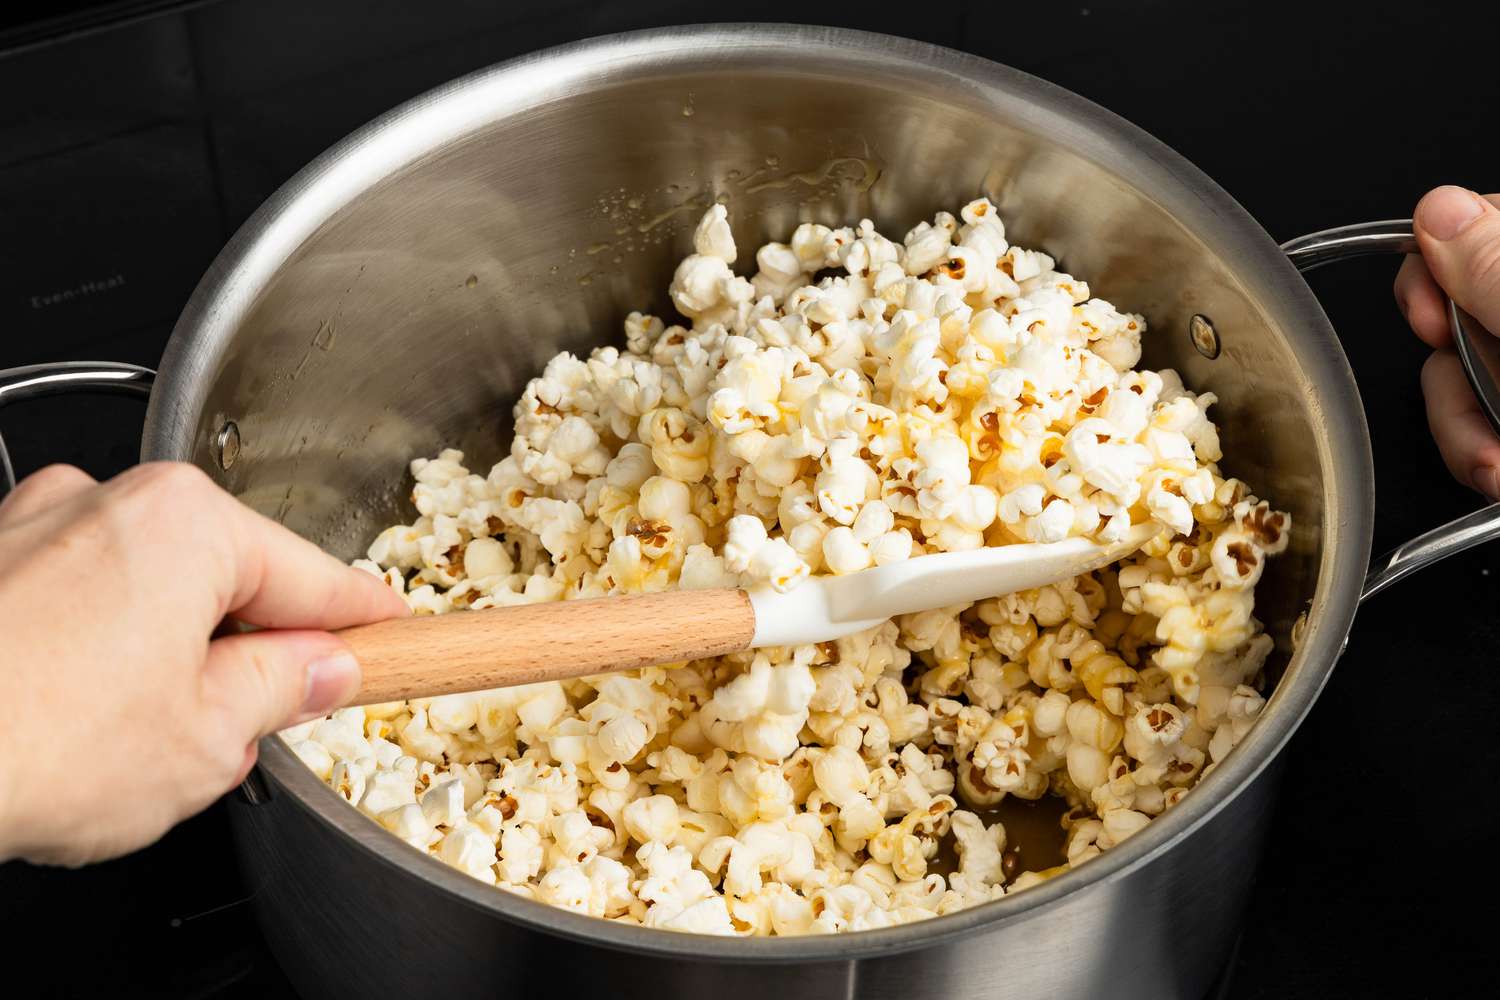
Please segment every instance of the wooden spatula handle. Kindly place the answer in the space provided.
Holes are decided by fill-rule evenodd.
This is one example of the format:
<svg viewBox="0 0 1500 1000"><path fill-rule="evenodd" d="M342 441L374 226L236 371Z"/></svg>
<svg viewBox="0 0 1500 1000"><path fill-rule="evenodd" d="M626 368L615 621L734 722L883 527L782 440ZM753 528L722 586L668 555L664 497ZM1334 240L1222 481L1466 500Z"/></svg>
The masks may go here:
<svg viewBox="0 0 1500 1000"><path fill-rule="evenodd" d="M553 680L717 655L748 647L755 631L754 614L747 594L741 590L716 589L545 603L389 621L341 630L338 634L353 650L363 669L363 684L354 704L367 704Z"/></svg>

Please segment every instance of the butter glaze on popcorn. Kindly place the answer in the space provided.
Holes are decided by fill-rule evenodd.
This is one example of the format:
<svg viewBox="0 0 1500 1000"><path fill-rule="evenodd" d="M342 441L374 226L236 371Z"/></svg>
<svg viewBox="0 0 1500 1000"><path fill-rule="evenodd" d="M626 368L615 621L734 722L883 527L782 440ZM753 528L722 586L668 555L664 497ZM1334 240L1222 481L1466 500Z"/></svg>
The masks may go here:
<svg viewBox="0 0 1500 1000"><path fill-rule="evenodd" d="M1115 542L1134 525L1154 520L1166 530L1132 558L1060 585L899 618L833 643L764 650L589 679L343 710L284 734L298 756L337 792L407 843L504 890L598 917L697 933L780 935L882 928L974 905L1048 878L1062 867L1006 878L1006 830L965 809L1055 793L1068 802L1065 868L1117 845L1172 805L1241 739L1263 707L1260 670L1273 645L1251 613L1264 559L1286 548L1290 522L1221 473L1211 394L1193 395L1173 372L1134 371L1146 322L1097 298L1044 254L1010 246L993 205L983 198L888 241L869 224L834 230L808 223L756 252L753 278L734 274L737 252L722 205L706 212L669 291L688 327L633 312L625 321L626 347L555 357L519 400L511 455L480 477L453 450L413 462L415 522L382 531L359 566L384 577L418 614L667 589L767 584L787 592L812 573L844 574L933 552L1080 536ZM946 837L960 860L947 877L928 870Z"/></svg>

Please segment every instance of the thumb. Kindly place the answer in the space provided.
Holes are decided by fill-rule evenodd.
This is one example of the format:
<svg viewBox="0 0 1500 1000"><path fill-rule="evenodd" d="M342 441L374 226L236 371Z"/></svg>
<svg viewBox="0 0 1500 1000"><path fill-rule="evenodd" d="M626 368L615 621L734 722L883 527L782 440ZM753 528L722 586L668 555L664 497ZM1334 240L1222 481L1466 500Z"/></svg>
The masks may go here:
<svg viewBox="0 0 1500 1000"><path fill-rule="evenodd" d="M1500 333L1500 209L1489 200L1465 188L1448 185L1436 188L1421 199L1414 214L1415 231L1423 256L1435 280L1461 307L1492 332Z"/></svg>
<svg viewBox="0 0 1500 1000"><path fill-rule="evenodd" d="M232 736L246 744L287 727L324 715L347 702L357 693L362 679L359 664L345 643L325 631L258 631L217 639L210 644L202 678L204 698L232 728Z"/></svg>

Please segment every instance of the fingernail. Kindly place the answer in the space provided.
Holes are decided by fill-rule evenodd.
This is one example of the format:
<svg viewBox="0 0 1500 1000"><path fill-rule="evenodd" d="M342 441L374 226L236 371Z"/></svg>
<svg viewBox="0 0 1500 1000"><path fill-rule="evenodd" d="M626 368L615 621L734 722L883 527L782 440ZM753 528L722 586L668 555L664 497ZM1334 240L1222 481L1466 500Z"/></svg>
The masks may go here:
<svg viewBox="0 0 1500 1000"><path fill-rule="evenodd" d="M1438 240L1447 241L1456 237L1483 211L1477 195L1459 186L1446 185L1435 189L1423 198L1417 207L1416 222L1426 232Z"/></svg>
<svg viewBox="0 0 1500 1000"><path fill-rule="evenodd" d="M359 665L353 654L341 652L310 662L306 672L306 693L299 714L304 717L322 715L344 704L357 692L362 678Z"/></svg>
<svg viewBox="0 0 1500 1000"><path fill-rule="evenodd" d="M1478 468L1473 477L1475 487L1492 499L1500 500L1500 470L1493 466Z"/></svg>

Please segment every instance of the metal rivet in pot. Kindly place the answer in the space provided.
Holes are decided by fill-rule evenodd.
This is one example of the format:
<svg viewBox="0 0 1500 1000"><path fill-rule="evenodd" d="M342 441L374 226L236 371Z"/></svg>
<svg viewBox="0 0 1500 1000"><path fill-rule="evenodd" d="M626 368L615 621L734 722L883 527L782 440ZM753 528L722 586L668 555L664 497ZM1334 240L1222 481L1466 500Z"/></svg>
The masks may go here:
<svg viewBox="0 0 1500 1000"><path fill-rule="evenodd" d="M1221 347L1218 335L1211 321L1201 314L1196 314L1190 319L1189 328L1190 337L1195 348L1201 355L1210 360L1214 359L1219 355Z"/></svg>
<svg viewBox="0 0 1500 1000"><path fill-rule="evenodd" d="M228 471L235 463L239 457L241 444L239 431L234 421L226 421L220 429L215 440L215 456L221 469Z"/></svg>

